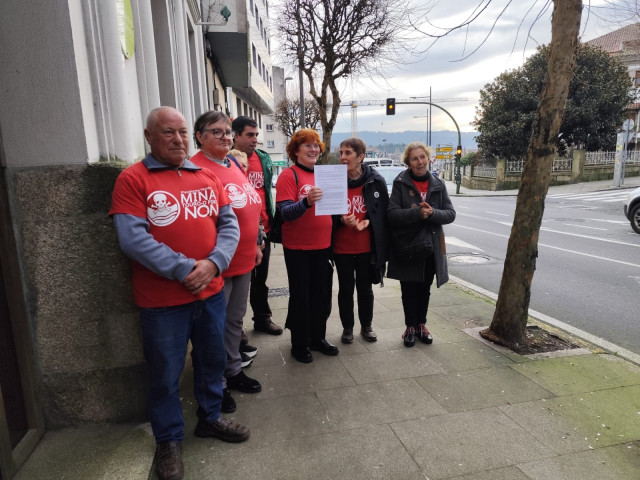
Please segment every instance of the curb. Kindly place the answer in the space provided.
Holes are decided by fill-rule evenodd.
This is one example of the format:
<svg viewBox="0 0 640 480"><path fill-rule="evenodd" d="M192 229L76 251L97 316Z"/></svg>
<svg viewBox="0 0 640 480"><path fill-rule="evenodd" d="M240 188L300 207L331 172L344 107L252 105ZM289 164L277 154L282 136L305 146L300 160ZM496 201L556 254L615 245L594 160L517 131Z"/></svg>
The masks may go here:
<svg viewBox="0 0 640 480"><path fill-rule="evenodd" d="M556 328L583 340L630 362L640 366L640 355L623 348L604 339L596 336L539 312L529 309L528 316L542 323ZM451 275L449 277L452 282L486 297L496 302L498 295L483 288Z"/></svg>

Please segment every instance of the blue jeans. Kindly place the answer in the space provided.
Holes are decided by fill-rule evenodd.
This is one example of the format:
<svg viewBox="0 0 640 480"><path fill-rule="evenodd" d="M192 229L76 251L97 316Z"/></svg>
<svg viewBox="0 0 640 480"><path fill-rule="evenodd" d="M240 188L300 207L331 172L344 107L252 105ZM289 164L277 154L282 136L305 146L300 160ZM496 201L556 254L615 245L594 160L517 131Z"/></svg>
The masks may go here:
<svg viewBox="0 0 640 480"><path fill-rule="evenodd" d="M197 414L199 418L209 421L215 421L219 417L223 395L222 378L226 365L226 354L224 345L225 313L224 291L216 295L184 305L160 308L149 308L141 309L144 355L147 362L150 380L148 397L150 418L156 442L182 441L184 437L184 421L179 392L180 377L184 368L188 342L192 342L192 359L194 374L194 394L199 406Z"/></svg>

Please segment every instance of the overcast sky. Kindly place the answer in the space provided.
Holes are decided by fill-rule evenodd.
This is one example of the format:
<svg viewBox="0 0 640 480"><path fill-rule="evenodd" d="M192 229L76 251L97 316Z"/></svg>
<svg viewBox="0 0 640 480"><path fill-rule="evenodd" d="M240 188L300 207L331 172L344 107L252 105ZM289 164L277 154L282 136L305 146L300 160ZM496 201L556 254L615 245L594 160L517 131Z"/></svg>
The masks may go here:
<svg viewBox="0 0 640 480"><path fill-rule="evenodd" d="M501 72L518 67L534 52L537 46L549 42L551 35L551 15L553 4L551 0L493 0L484 13L467 29L455 32L439 40L416 63L405 65L399 64L388 72L386 82L380 79L374 81L364 78L346 80L341 93L342 101L361 100L383 100L389 97L408 100L412 97L428 97L431 89L432 100L450 112L457 121L461 131L471 131L480 89L495 79ZM384 107L358 106L357 126L359 131L386 131L427 130L427 105L397 105L395 116L386 116ZM592 39L633 22L623 16L604 9L613 2L605 0L591 0L591 14L585 7L582 17L581 34L583 42ZM488 4L487 0L434 0L428 16L431 27L425 20L420 27L434 33L434 27L449 27L460 24L477 5ZM447 115L432 107L432 130L455 130L455 126ZM342 107L334 132L351 132L351 107ZM502 18L494 25L495 19L506 6ZM465 101L444 101L463 97ZM478 47L477 51L469 56Z"/></svg>

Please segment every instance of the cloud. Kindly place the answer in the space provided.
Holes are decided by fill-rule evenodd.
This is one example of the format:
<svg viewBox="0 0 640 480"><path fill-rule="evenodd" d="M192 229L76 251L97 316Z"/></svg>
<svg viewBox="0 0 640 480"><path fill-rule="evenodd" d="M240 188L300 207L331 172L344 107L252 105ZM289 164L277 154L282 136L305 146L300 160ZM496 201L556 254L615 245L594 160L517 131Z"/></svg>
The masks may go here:
<svg viewBox="0 0 640 480"><path fill-rule="evenodd" d="M415 38L420 38L420 44L423 48L433 43L429 50L416 57L401 59L384 72L385 77L346 79L340 89L343 102L351 101L378 100L382 102L388 97L406 99L430 96L453 115L462 131L471 131L480 90L504 71L521 66L527 58L535 52L537 46L548 43L551 36L551 16L553 5L551 0L442 0L435 0L426 16L415 23L426 33L443 32L442 28L450 28L472 17L475 8L487 6L483 13L468 26L434 42L423 34L410 34ZM453 129L453 121L444 113L424 105L398 105L396 116L385 116L385 107L359 106L357 110L357 131L397 131L426 129L430 110L432 130ZM581 33L583 39L588 40L625 26L608 21L611 1L606 0L590 0L583 10ZM351 132L351 108L342 106L335 129L336 132ZM448 101L465 97L466 101Z"/></svg>

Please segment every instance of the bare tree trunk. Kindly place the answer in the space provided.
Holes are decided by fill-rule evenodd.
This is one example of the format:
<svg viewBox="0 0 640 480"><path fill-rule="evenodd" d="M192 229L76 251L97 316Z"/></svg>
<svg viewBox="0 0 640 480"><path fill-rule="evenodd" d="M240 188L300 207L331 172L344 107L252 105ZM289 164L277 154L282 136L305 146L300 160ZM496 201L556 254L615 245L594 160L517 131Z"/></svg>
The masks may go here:
<svg viewBox="0 0 640 480"><path fill-rule="evenodd" d="M544 209L544 202L548 189L555 150L554 141L560 128L570 84L574 73L582 4L581 0L554 0L550 54L545 85L539 103L537 115L529 145L517 201L513 224L509 241L497 303L492 322L489 328L481 332L482 336L498 344L509 346L522 343L528 318L532 282L538 253L538 240Z"/></svg>

